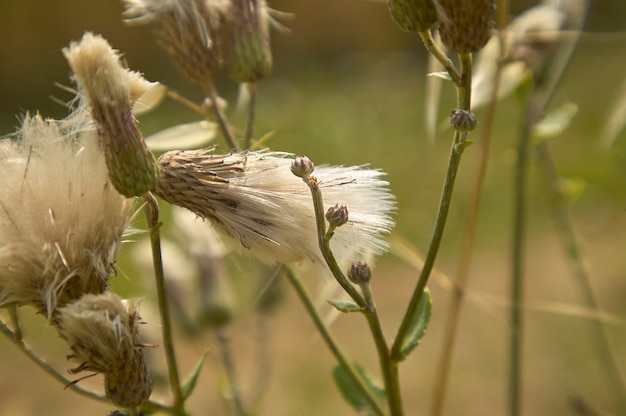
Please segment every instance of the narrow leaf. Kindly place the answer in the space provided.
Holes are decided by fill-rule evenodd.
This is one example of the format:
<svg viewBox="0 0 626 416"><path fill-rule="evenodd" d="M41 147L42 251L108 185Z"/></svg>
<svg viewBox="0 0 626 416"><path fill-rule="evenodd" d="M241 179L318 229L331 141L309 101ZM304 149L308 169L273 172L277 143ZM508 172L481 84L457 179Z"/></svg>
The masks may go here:
<svg viewBox="0 0 626 416"><path fill-rule="evenodd" d="M432 301L430 293L427 288L423 293L419 305L415 314L411 319L411 325L402 345L400 351L399 360L403 360L407 358L410 353L415 349L425 334L429 323L432 311Z"/></svg>
<svg viewBox="0 0 626 416"><path fill-rule="evenodd" d="M573 118L576 114L578 110L578 106L576 104L568 102L552 111L538 123L535 125L532 136L535 143L539 143L546 140L556 137L569 127Z"/></svg>
<svg viewBox="0 0 626 416"><path fill-rule="evenodd" d="M189 397L195 388L201 369L208 354L208 350L205 351L194 368L188 376L181 386L182 395L185 400Z"/></svg>
<svg viewBox="0 0 626 416"><path fill-rule="evenodd" d="M361 312L365 309L351 301L335 300L328 300L327 302L335 308L341 312L345 313L356 312Z"/></svg>
<svg viewBox="0 0 626 416"><path fill-rule="evenodd" d="M449 81L452 81L452 79L448 72L444 71L437 71L429 73L428 72L427 76L432 77L438 78Z"/></svg>
<svg viewBox="0 0 626 416"><path fill-rule="evenodd" d="M364 394L339 364L333 370L333 378L338 387L340 392L346 401L357 411L369 416L374 416L379 414L368 401ZM367 374L363 368L358 365L352 366L361 380L373 396L374 400L379 404L384 403L386 397L384 389Z"/></svg>
<svg viewBox="0 0 626 416"><path fill-rule="evenodd" d="M192 149L205 146L216 137L217 129L216 123L205 121L198 121L189 123L181 124L171 127L149 136L145 140L150 149L154 151L168 151L174 149Z"/></svg>

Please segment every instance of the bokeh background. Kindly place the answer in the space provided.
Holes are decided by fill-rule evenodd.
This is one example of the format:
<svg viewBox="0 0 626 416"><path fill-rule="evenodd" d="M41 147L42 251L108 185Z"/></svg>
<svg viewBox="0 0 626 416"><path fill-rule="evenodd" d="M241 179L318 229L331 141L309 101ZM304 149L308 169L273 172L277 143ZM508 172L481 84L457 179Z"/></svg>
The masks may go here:
<svg viewBox="0 0 626 416"><path fill-rule="evenodd" d="M427 249L446 163L451 133L443 130L434 144L426 140L423 116L426 54L417 36L399 32L389 17L385 2L354 0L272 0L271 7L296 14L287 24L290 34L272 33L276 67L271 77L260 84L257 135L273 132L269 147L310 156L316 163L367 164L386 171L398 204L396 233L419 250ZM593 286L602 309L618 318L608 328L622 372L626 372L626 261L626 132L620 135L611 149L601 146L599 137L626 71L626 3L621 0L595 0L591 6L585 33L552 103L574 102L580 109L569 130L549 143L561 175L585 184L584 190L570 208L592 269ZM197 88L182 81L155 42L150 27L127 27L120 20L121 2L94 0L17 1L0 0L0 135L13 132L22 113L38 111L50 117L63 117L67 110L51 98L72 98L55 84L71 85L61 49L85 31L100 33L122 52L129 66L195 100L203 98ZM469 284L474 297L464 305L446 407L446 415L505 415L508 326L506 304L509 282L513 170L522 106L513 96L499 105ZM592 345L589 320L569 314L528 310L524 352L524 415L572 415L572 399L579 398L611 415L612 400ZM337 393L330 375L334 362L290 288L284 286L280 304L269 314L264 331L270 367L260 370L267 392L258 415L341 415L354 414ZM5 339L0 338L0 415L105 415L110 407L73 394L41 371ZM578 305L582 300L547 209L546 194L537 168L531 169L526 271L527 299ZM440 350L443 320L451 292L435 278L431 284L435 309L429 332L417 351L400 367L407 415L425 414L430 406L434 368ZM190 405L194 414L226 415L217 391L224 378L219 361L215 339L207 334L192 340L181 335L177 338L183 375L189 371L207 347L211 352ZM404 260L390 254L378 261L373 285L387 335L394 335L418 272ZM479 149L476 145L466 150L437 268L453 278ZM228 333L243 394L252 394L259 378L257 331L252 307L241 304ZM342 315L333 323L333 333L355 360L378 375L374 351L362 318ZM45 321L24 309L28 343L60 369L71 368L65 360L66 348ZM132 247L124 246L115 288L132 296L150 296L151 274L133 266ZM177 122L192 121L197 116L169 101L155 112L141 118L141 127L147 135ZM245 258L235 267L235 289L245 291L254 286L252 261ZM225 77L217 79L221 94L234 106L237 88ZM446 87L439 110L443 116L454 105L452 88ZM515 15L536 2L512 0L511 13ZM100 390L100 379L84 381L85 385ZM244 119L231 111L234 124ZM159 360L159 349L151 353ZM480 125L473 138L480 137Z"/></svg>

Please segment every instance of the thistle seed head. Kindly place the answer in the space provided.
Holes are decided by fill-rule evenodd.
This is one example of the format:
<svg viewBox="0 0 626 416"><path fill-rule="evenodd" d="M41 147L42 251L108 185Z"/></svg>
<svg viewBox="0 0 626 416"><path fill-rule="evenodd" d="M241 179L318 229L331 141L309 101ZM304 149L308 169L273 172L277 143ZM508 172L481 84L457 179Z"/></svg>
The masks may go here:
<svg viewBox="0 0 626 416"><path fill-rule="evenodd" d="M127 24L142 24L154 22L158 24L157 35L159 44L166 52L177 67L182 76L192 82L205 85L212 80L215 73L223 64L223 51L224 23L228 18L229 1L223 0L124 0L125 9L122 16Z"/></svg>
<svg viewBox="0 0 626 416"><path fill-rule="evenodd" d="M148 148L140 132L132 112L132 106L143 90L142 85L146 87L150 84L138 74L123 68L119 55L104 38L87 32L80 42L72 42L69 47L64 49L64 54L70 65L80 92L84 96L98 127L101 146L104 153L111 183L121 194L128 197L139 196L153 189L156 182L156 160Z"/></svg>
<svg viewBox="0 0 626 416"><path fill-rule="evenodd" d="M0 236L0 306L11 303L32 305L50 318L58 307L65 305L86 293L100 293L106 288L108 278L114 271L115 259L133 202L123 197L114 189L109 181L104 159L97 145L97 133L87 112L80 107L70 116L62 121L46 120L39 116L26 116L20 130L11 137L0 141Z"/></svg>
<svg viewBox="0 0 626 416"><path fill-rule="evenodd" d="M218 155L211 154L213 148L195 151L174 151L166 153L159 158L159 179L156 190L160 197L173 204L187 208L203 218L209 219L223 234L234 238L261 260L267 263L295 263L309 261L324 264L318 249L316 222L309 187L291 173L292 155L276 152L246 152ZM389 214L395 208L395 201L379 171L357 167L335 167L321 166L316 169L316 177L325 200L350 207L350 219L332 239L331 247L339 261L353 262L373 254L379 254L388 247L381 237L394 226Z"/></svg>
<svg viewBox="0 0 626 416"><path fill-rule="evenodd" d="M442 41L447 48L456 53L469 53L478 51L485 45L491 36L494 23L495 0L436 0L440 21L439 29Z"/></svg>
<svg viewBox="0 0 626 416"><path fill-rule="evenodd" d="M105 379L105 392L115 405L123 407L137 407L150 397L152 386L143 354L143 345L140 341L138 326L141 322L137 302L125 302L112 292L107 291L99 295L86 295L74 302L60 309L57 327L61 337L67 341L72 353L68 358L79 364L69 372L73 374L87 371L104 374Z"/></svg>

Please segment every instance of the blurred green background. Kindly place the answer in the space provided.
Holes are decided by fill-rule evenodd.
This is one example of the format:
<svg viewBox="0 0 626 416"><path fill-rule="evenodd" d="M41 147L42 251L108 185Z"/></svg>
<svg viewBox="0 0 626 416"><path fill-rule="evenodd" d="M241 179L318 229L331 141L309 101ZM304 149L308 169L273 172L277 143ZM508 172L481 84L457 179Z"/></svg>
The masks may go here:
<svg viewBox="0 0 626 416"><path fill-rule="evenodd" d="M418 37L397 31L383 2L351 0L271 1L271 7L296 14L287 24L290 34L273 33L274 75L260 83L257 136L273 131L270 148L307 155L318 164L367 164L386 171L398 204L397 233L423 251L429 241L446 164L451 131L442 131L436 143L426 141L423 116L426 53ZM626 373L626 265L623 254L626 247L626 133L620 134L613 149L605 149L597 141L626 70L626 2L619 0L593 0L586 30L552 105L572 101L580 107L569 131L549 143L562 176L583 181L586 189L572 205L573 216L591 265L594 288L603 309L622 318L609 328L622 371ZM67 101L72 97L54 84L71 85L61 49L85 31L100 33L122 52L130 68L143 72L148 80L161 81L198 102L203 97L195 87L183 82L154 41L151 27L127 27L120 21L121 5L118 1L41 0L0 1L0 135L14 131L21 113L37 111L51 117L63 117L67 110L49 97ZM504 304L508 288L514 152L520 124L521 104L513 97L504 100L498 108L469 289L476 295L464 307L445 414L494 415L505 414L508 325ZM591 332L588 320L571 315L529 311L525 345L524 404L527 415L571 415L571 397L581 397L600 410L611 411L611 398L589 338ZM340 415L352 413L335 390L330 374L333 363L292 292L286 287L284 303L271 315L269 348L273 364L262 415ZM68 392L35 367L4 339L0 339L0 415L106 414L108 407ZM549 215L539 171L531 168L526 277L527 297L532 300L579 304L581 299ZM433 279L434 315L430 331L420 347L401 368L407 415L425 414L429 406L434 367L440 349L442 320L452 293ZM417 276L415 270L395 256L385 256L376 268L374 288L388 337L394 334ZM453 278L478 154L478 145L466 150L437 268ZM332 328L354 358L376 373L377 365L365 326L359 317L340 317ZM231 335L243 389L250 388L247 376L255 364L249 315L233 326ZM66 350L53 329L35 317L27 335L42 354L64 370ZM202 374L200 390L191 401L195 414L222 414L215 390L218 371L210 362ZM177 122L195 120L195 115L175 104L166 103L154 113L141 117L141 127L147 135ZM210 340L180 341L183 372L189 371ZM243 116L232 113L237 89L226 77L218 79L218 89L229 102L233 123L242 125ZM445 86L440 111L442 118L454 104L452 87ZM532 5L534 1L512 1L513 15ZM132 281L120 284L132 292ZM480 124L473 138L481 137ZM98 381L85 384L101 388Z"/></svg>

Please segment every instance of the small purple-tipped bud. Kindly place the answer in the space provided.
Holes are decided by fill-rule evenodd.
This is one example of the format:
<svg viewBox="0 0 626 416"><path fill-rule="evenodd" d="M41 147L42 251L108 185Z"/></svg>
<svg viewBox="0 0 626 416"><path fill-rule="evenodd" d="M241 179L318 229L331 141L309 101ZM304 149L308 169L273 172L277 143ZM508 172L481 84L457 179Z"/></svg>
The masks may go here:
<svg viewBox="0 0 626 416"><path fill-rule="evenodd" d="M455 109L450 112L450 123L453 128L458 131L463 132L468 132L472 130L476 127L477 122L474 113L468 110L459 109Z"/></svg>
<svg viewBox="0 0 626 416"><path fill-rule="evenodd" d="M326 218L329 223L330 227L338 227L344 225L348 220L348 210L346 206L337 204L334 206L329 208L326 213Z"/></svg>
<svg viewBox="0 0 626 416"><path fill-rule="evenodd" d="M362 262L357 262L351 266L348 272L348 277L350 281L356 284L361 284L368 283L371 279L371 269L366 263Z"/></svg>
<svg viewBox="0 0 626 416"><path fill-rule="evenodd" d="M301 178L305 178L309 176L313 172L315 167L313 162L309 158L305 156L300 156L295 158L291 165L291 170L294 175Z"/></svg>

